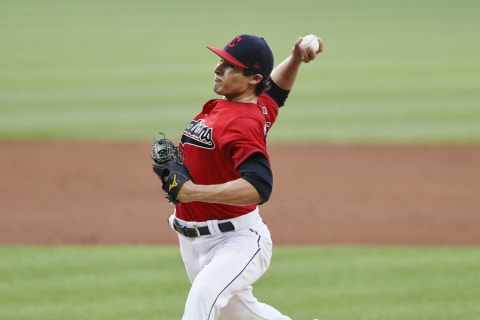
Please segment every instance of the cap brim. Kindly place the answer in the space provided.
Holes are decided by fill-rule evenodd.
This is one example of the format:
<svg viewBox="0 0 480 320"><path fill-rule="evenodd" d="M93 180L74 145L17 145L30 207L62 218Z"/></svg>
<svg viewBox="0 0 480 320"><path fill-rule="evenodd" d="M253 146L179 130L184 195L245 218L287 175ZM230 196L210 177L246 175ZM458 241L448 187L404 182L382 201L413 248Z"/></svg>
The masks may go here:
<svg viewBox="0 0 480 320"><path fill-rule="evenodd" d="M210 46L206 46L207 48L222 58L222 59L227 61L235 65L245 69L248 69L248 66L247 66L238 60L233 56L229 53L223 49Z"/></svg>

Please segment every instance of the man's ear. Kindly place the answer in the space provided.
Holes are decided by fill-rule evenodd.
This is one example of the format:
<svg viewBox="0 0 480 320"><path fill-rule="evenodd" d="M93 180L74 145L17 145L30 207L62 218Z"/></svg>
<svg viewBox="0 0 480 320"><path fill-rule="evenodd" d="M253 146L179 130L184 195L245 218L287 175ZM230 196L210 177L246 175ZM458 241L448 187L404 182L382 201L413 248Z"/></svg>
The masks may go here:
<svg viewBox="0 0 480 320"><path fill-rule="evenodd" d="M254 74L252 77L253 84L255 84L255 85L259 83L263 80L263 76L260 74Z"/></svg>

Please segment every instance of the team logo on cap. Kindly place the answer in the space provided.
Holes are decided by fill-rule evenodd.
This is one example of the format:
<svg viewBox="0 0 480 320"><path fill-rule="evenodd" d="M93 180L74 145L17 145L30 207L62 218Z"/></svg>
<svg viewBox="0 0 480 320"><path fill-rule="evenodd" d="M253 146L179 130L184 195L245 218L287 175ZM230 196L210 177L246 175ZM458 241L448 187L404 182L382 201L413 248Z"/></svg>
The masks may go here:
<svg viewBox="0 0 480 320"><path fill-rule="evenodd" d="M230 48L234 48L237 44L238 43L242 41L242 38L239 36L237 36L233 38L229 44L228 42L227 46Z"/></svg>

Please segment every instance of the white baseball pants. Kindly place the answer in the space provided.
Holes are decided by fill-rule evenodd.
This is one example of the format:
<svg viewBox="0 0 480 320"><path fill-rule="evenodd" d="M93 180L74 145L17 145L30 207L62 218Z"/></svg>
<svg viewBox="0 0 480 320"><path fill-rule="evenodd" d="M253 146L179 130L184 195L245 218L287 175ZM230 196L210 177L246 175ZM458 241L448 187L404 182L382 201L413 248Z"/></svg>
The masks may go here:
<svg viewBox="0 0 480 320"><path fill-rule="evenodd" d="M215 227L216 223L225 221L212 221L196 224L202 226L208 225L211 235L189 238L178 233L181 254L189 279L192 284L185 306L183 320L216 320L220 317L225 320L292 320L274 308L264 303L259 302L253 295L252 286L268 269L272 253L272 243L269 230L256 209L249 214L229 220L234 224L236 230L222 233ZM174 219L174 215L171 216L170 223Z"/></svg>

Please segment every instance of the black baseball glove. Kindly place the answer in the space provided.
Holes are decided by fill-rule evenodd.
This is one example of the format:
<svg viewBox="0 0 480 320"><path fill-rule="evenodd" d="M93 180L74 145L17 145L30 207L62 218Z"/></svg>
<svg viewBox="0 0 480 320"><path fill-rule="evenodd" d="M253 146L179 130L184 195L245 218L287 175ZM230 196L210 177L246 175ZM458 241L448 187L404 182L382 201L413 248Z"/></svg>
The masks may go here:
<svg viewBox="0 0 480 320"><path fill-rule="evenodd" d="M176 204L181 203L177 199L178 194L184 183L189 180L193 180L189 173L189 168L183 164L183 157L177 148L170 139L166 138L164 134L160 132L163 138L155 138L152 149L151 154L153 169L162 183L162 188L165 194L166 199L170 202Z"/></svg>

